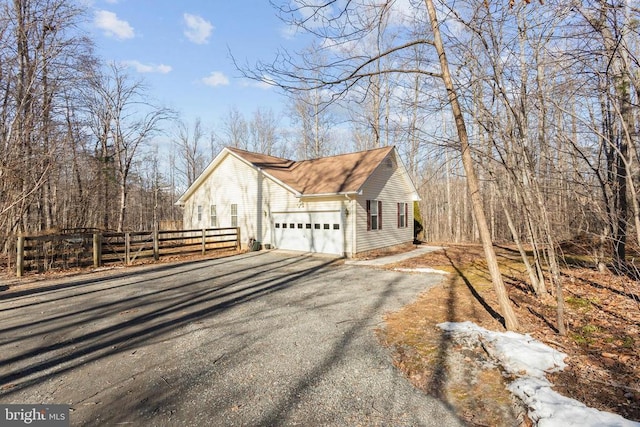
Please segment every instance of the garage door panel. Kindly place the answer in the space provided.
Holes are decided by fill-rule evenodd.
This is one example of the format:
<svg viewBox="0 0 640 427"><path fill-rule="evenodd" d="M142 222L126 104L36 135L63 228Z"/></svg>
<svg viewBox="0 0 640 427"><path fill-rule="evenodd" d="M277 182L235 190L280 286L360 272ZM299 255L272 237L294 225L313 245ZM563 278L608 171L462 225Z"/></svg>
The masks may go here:
<svg viewBox="0 0 640 427"><path fill-rule="evenodd" d="M286 213L274 214L274 243L277 248L299 251L338 254L344 254L343 244L344 240L341 221L341 215L339 211L334 212Z"/></svg>

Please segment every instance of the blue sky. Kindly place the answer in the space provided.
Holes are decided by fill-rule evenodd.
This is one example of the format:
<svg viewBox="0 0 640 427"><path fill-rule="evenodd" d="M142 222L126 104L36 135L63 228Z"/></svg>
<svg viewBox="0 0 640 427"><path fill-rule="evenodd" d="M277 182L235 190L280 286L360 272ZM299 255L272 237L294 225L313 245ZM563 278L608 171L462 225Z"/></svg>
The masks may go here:
<svg viewBox="0 0 640 427"><path fill-rule="evenodd" d="M93 0L89 12L89 26L96 44L97 53L103 60L128 64L131 76L142 77L149 87L149 95L163 105L176 109L187 122L199 116L206 127L215 128L232 106L238 108L248 119L257 108L272 108L277 115L283 110L287 99L273 88L241 78L230 57L229 50L240 63L253 63L259 59L268 60L273 58L277 47L296 48L296 41L287 35L287 27L279 20L273 7L265 0L203 0L197 1L153 0Z"/></svg>

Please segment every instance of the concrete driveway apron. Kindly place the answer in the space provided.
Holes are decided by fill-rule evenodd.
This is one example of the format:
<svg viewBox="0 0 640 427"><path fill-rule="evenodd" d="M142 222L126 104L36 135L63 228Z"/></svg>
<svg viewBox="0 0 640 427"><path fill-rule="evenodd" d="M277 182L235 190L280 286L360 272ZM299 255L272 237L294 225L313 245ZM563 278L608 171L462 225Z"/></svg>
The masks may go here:
<svg viewBox="0 0 640 427"><path fill-rule="evenodd" d="M463 425L444 404L412 387L393 366L389 353L376 342L375 329L383 326L382 314L412 301L416 296L441 280L439 275L416 275L348 265L337 259L271 252L254 252L229 258L92 273L78 278L38 283L0 293L0 403L62 403L71 405L71 425L193 425L252 426L297 425L436 426Z"/></svg>

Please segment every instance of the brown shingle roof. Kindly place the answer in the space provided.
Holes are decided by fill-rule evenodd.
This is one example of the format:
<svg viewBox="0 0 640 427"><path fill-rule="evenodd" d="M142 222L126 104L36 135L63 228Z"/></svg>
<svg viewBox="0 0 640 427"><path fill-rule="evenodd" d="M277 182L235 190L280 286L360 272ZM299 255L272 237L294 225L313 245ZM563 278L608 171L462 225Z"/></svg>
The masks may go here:
<svg viewBox="0 0 640 427"><path fill-rule="evenodd" d="M235 148L227 147L232 152L259 168L303 195L331 194L355 192L359 191L371 174L393 149L393 147L387 147L365 151L296 162L291 160L245 151Z"/></svg>

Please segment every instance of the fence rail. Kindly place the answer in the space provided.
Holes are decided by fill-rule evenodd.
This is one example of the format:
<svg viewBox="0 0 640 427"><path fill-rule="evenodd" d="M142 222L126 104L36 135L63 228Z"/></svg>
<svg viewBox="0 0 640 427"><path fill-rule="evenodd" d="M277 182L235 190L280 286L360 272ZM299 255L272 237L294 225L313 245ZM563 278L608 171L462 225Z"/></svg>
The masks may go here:
<svg viewBox="0 0 640 427"><path fill-rule="evenodd" d="M85 232L40 236L21 236L17 237L16 256L16 276L21 277L27 269L42 272L53 269L66 269L76 267L99 267L106 264L120 263L129 265L137 260L152 258L157 261L161 256L177 256L198 253L205 254L212 251L240 250L240 228L210 228L206 229L170 230L115 233L111 232Z"/></svg>

